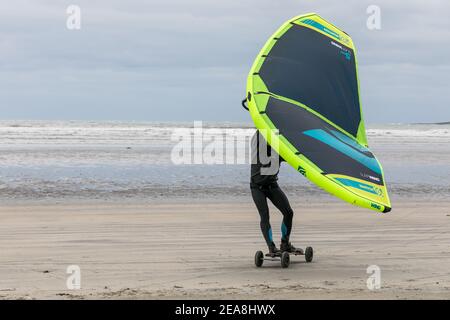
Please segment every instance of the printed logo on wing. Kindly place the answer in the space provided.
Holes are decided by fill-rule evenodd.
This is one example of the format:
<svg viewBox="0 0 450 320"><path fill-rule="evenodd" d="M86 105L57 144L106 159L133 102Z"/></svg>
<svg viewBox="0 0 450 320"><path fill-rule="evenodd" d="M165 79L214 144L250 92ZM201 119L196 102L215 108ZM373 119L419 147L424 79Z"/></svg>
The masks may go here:
<svg viewBox="0 0 450 320"><path fill-rule="evenodd" d="M380 181L381 180L377 177L375 177L366 173L360 172L361 177L367 178L375 181L379 183Z"/></svg>
<svg viewBox="0 0 450 320"><path fill-rule="evenodd" d="M383 197L383 191L382 189L377 187L373 187L373 188L378 195L378 196Z"/></svg>
<svg viewBox="0 0 450 320"><path fill-rule="evenodd" d="M306 171L303 167L299 166L298 165L298 170L302 175L306 177Z"/></svg>
<svg viewBox="0 0 450 320"><path fill-rule="evenodd" d="M335 179L346 186L364 191L375 195L382 196L382 191L380 188L361 182L346 178L337 177Z"/></svg>
<svg viewBox="0 0 450 320"><path fill-rule="evenodd" d="M334 31L315 20L307 18L308 19L304 19L300 22L315 28L329 35L334 38L339 40L348 45L350 44L350 41L348 37L343 34L339 34L339 33Z"/></svg>
<svg viewBox="0 0 450 320"><path fill-rule="evenodd" d="M371 207L378 210L381 210L381 206L375 203L371 203Z"/></svg>

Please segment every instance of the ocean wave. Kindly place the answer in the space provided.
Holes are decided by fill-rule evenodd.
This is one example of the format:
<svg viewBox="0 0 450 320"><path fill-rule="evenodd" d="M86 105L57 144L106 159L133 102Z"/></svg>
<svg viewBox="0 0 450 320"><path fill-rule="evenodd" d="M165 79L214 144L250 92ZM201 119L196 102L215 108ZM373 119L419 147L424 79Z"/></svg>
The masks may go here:
<svg viewBox="0 0 450 320"><path fill-rule="evenodd" d="M379 136L395 138L399 137L403 138L414 137L430 137L435 138L450 139L450 129L437 129L433 128L425 129L408 129L368 129L366 134L370 137L375 137Z"/></svg>

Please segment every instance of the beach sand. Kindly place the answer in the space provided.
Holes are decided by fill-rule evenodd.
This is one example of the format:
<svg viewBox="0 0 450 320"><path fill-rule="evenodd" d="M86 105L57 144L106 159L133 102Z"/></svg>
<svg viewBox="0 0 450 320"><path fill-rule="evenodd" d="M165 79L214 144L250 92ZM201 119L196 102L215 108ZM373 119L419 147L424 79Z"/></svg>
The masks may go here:
<svg viewBox="0 0 450 320"><path fill-rule="evenodd" d="M423 203L406 200L396 201L392 212L384 215L336 202L292 203L295 213L292 241L297 246L313 246L315 251L314 262L307 264L302 256L292 257L290 267L283 270L278 262L265 261L263 268L255 268L253 258L256 250L264 249L257 213L250 199L238 203L198 201L193 203L181 202L141 203L79 203L53 204L49 203L0 206L0 298L8 299L237 299L371 299L450 298L450 202ZM68 290L66 267L77 264L81 270L81 290ZM378 265L381 271L381 289L370 291L365 283L370 275L366 272L369 265ZM271 206L273 229L278 232L281 215Z"/></svg>

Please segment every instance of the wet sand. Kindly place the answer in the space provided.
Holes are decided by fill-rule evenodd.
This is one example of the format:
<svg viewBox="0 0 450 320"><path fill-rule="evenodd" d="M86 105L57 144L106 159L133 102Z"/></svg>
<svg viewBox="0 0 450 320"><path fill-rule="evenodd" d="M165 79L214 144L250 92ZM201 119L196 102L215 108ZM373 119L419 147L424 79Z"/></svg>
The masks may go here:
<svg viewBox="0 0 450 320"><path fill-rule="evenodd" d="M292 240L296 246L313 246L315 251L314 262L307 264L301 256L292 258L291 267L282 270L278 262L266 262L260 270L253 265L254 251L265 248L259 229L259 220L251 199L241 203L188 202L143 204L120 203L14 204L0 207L0 299L167 299L204 298L233 299L237 298L260 299L405 299L450 298L450 202L443 201L428 203L396 200L392 213L384 215L336 202L325 204L318 200L307 203L293 203L295 218ZM66 286L68 265L78 265L81 269L81 290L69 290ZM366 271L371 264L381 268L381 289L369 291L366 282L369 275ZM271 206L274 236L278 237L281 215Z"/></svg>

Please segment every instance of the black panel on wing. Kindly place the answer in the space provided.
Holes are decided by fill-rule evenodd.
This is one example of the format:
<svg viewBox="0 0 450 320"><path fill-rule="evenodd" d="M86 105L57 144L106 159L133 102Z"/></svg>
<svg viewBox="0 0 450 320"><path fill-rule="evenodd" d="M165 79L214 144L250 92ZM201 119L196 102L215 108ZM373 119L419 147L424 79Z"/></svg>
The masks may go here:
<svg viewBox="0 0 450 320"><path fill-rule="evenodd" d="M356 137L361 118L355 62L353 50L310 28L294 25L278 39L266 58L259 71L260 75L270 92L299 102L316 111L351 134Z"/></svg>
<svg viewBox="0 0 450 320"><path fill-rule="evenodd" d="M304 134L305 131L319 129L332 134L336 129L322 119L301 107L287 102L270 97L266 109L266 114L281 134L298 150L323 171L327 174L340 174L364 180L381 185L383 185L383 180L381 175L360 162L327 144L317 140L308 135ZM369 151L363 152L353 149L370 160L375 161L373 154Z"/></svg>

